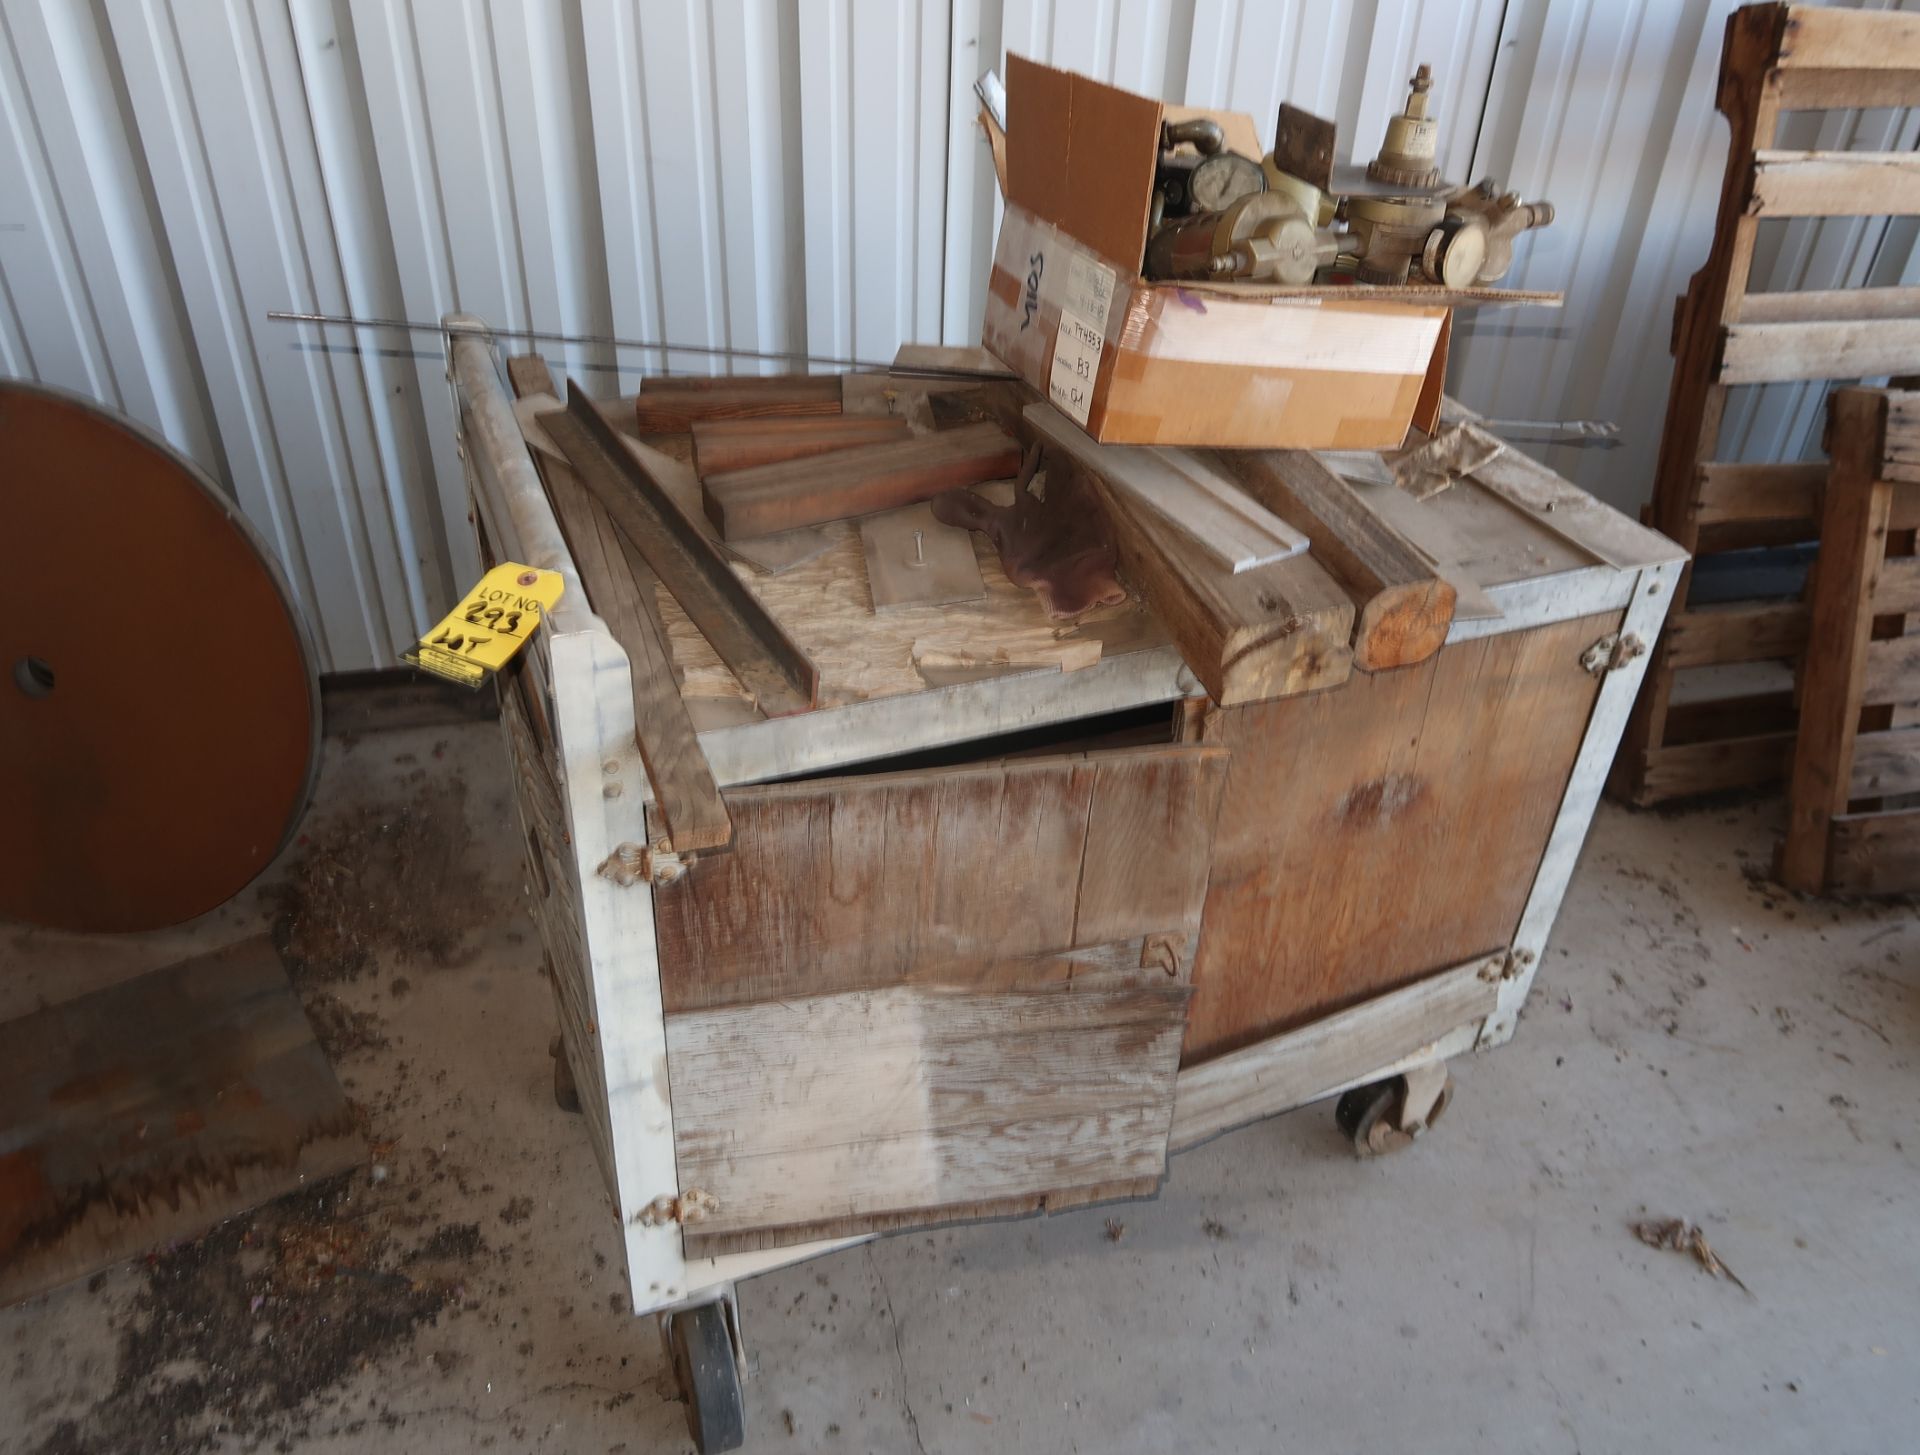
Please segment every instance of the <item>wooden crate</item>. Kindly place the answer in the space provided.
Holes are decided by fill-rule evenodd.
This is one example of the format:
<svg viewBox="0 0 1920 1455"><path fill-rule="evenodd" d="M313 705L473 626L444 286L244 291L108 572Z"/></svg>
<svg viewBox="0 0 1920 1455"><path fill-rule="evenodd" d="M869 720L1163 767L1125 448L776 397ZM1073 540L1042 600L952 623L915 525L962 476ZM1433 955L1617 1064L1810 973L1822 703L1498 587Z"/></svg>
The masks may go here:
<svg viewBox="0 0 1920 1455"><path fill-rule="evenodd" d="M1747 291L1760 224L1767 219L1905 215L1920 207L1920 157L1910 153L1799 152L1775 149L1783 112L1920 105L1920 15L1762 3L1741 8L1728 17L1716 101L1732 132L1711 253L1677 305L1673 342L1674 370L1648 520L1697 557L1819 538L1824 463L1726 463L1716 458L1731 387L1790 381L1856 380L1920 369L1920 287L1762 293ZM1807 601L1740 600L1691 607L1684 578L1617 763L1612 791L1639 805L1774 782L1785 776L1793 751L1796 710L1787 692L1677 701L1675 674L1695 668L1798 660L1809 636Z"/></svg>
<svg viewBox="0 0 1920 1455"><path fill-rule="evenodd" d="M1920 394L1849 388L1831 397L1828 435L1832 469L1825 495L1819 563L1812 590L1810 636L1799 678L1800 726L1791 769L1788 828L1778 856L1777 876L1793 889L1846 895L1920 892L1920 556L1915 555L1915 529L1899 525L1920 506Z"/></svg>
<svg viewBox="0 0 1920 1455"><path fill-rule="evenodd" d="M1397 523L1461 590L1449 643L1427 662L1283 702L1216 710L1153 620L1136 612L1104 622L1098 664L930 687L912 670L911 646L943 621L958 635L1046 643L1057 629L981 549L984 600L958 609L869 610L857 528L838 524L823 555L752 587L820 668L818 708L762 719L663 597L669 651L736 830L732 848L684 869L656 853L634 723L629 662L585 602L484 336L459 331L449 360L483 552L565 572L570 588L503 693L534 894L570 1063L621 1228L636 1311L656 1310L883 1229L1140 1193L1158 1185L1169 1153L1243 1123L1510 1037L1683 561L1681 551L1521 456L1401 511Z"/></svg>

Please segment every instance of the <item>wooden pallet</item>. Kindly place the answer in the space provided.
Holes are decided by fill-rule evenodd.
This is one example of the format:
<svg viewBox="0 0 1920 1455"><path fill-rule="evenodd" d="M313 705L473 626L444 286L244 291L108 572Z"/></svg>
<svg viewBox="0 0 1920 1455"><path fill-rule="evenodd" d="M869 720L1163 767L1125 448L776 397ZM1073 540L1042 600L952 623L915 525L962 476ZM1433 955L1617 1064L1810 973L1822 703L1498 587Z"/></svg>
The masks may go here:
<svg viewBox="0 0 1920 1455"><path fill-rule="evenodd" d="M1733 464L1715 459L1731 387L1786 381L1858 380L1920 369L1920 289L1906 287L1775 293L1748 292L1759 225L1765 219L1908 215L1920 212L1920 154L1775 150L1783 111L1920 105L1920 15L1763 4L1729 16L1716 103L1732 132L1712 251L1677 306L1673 345L1675 368L1647 522L1699 556L1820 538L1824 464ZM1798 660L1808 638L1810 615L1806 601L1749 601L1690 607L1688 575L1657 645L1610 784L1615 795L1642 804L1779 780L1792 760L1795 716L1788 693L1676 703L1675 673L1705 666Z"/></svg>
<svg viewBox="0 0 1920 1455"><path fill-rule="evenodd" d="M1920 892L1920 555L1915 555L1915 530L1893 525L1920 504L1920 393L1846 388L1830 399L1829 446L1833 461L1823 509L1820 564L1812 593L1809 641L1799 679L1800 726L1792 762L1788 827L1775 866L1782 883L1805 892L1868 893Z"/></svg>

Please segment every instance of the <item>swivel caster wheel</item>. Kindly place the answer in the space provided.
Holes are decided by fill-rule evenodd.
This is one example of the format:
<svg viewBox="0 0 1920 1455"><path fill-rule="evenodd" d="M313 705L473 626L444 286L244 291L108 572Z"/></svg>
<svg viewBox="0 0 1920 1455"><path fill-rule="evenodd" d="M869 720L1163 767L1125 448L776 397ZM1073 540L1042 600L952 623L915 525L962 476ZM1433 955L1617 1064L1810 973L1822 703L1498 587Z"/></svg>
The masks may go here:
<svg viewBox="0 0 1920 1455"><path fill-rule="evenodd" d="M557 1035L550 1039L549 1053L553 1060L553 1099L560 1110L571 1113L581 1113L582 1106L566 1051L561 1037Z"/></svg>
<svg viewBox="0 0 1920 1455"><path fill-rule="evenodd" d="M1450 1104L1454 1084L1443 1063L1436 1062L1397 1076L1350 1090L1341 1096L1336 1107L1336 1122L1361 1157L1373 1157L1404 1149L1437 1122Z"/></svg>
<svg viewBox="0 0 1920 1455"><path fill-rule="evenodd" d="M727 1304L722 1300L673 1313L668 1319L667 1337L679 1389L687 1405L689 1427L697 1449L705 1455L738 1449L744 1442L745 1424L744 1400L733 1341L727 1326Z"/></svg>

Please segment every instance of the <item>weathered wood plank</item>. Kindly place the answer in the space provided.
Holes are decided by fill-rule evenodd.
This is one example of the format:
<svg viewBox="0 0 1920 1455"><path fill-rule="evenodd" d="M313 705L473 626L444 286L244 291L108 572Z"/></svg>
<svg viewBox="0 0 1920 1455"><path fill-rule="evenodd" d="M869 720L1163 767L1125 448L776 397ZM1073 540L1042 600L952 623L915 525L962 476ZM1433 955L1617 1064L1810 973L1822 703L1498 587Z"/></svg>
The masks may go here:
<svg viewBox="0 0 1920 1455"><path fill-rule="evenodd" d="M1620 624L1614 612L1451 644L1416 667L1356 677L1338 692L1198 714L1198 741L1232 749L1216 835L1185 1055L1186 1064L1238 1049L1512 941L1601 685L1578 664L1583 651ZM1381 885L1393 885L1391 912L1381 911Z"/></svg>
<svg viewBox="0 0 1920 1455"><path fill-rule="evenodd" d="M1902 704L1920 702L1920 634L1868 642L1865 651L1865 669L1859 700L1862 705Z"/></svg>
<svg viewBox="0 0 1920 1455"><path fill-rule="evenodd" d="M1906 894L1920 892L1920 810L1906 809L1890 811L1836 816L1832 823L1827 885L1830 892L1841 894Z"/></svg>
<svg viewBox="0 0 1920 1455"><path fill-rule="evenodd" d="M1020 466L1020 450L1013 438L995 424L981 423L950 430L840 449L798 459L706 476L702 482L706 513L727 540L756 536L911 505L952 489L1015 476Z"/></svg>
<svg viewBox="0 0 1920 1455"><path fill-rule="evenodd" d="M1779 732L1661 747L1647 753L1638 789L1629 796L1636 804L1655 804L1678 798L1766 785L1780 781L1789 773L1795 734Z"/></svg>
<svg viewBox="0 0 1920 1455"><path fill-rule="evenodd" d="M1920 287L1904 286L1750 293L1741 298L1737 322L1744 324L1814 324L1920 318Z"/></svg>
<svg viewBox="0 0 1920 1455"><path fill-rule="evenodd" d="M1851 761L1851 772L1843 795L1849 800L1920 792L1920 727L1909 726L1880 731L1858 733L1854 740Z"/></svg>
<svg viewBox="0 0 1920 1455"><path fill-rule="evenodd" d="M1756 150L1752 199L1753 215L1772 218L1805 217L1900 216L1920 214L1920 155L1907 152L1843 152L1764 150Z"/></svg>
<svg viewBox="0 0 1920 1455"><path fill-rule="evenodd" d="M0 1160L0 1305L11 1304L169 1241L190 1238L229 1216L360 1163L366 1151L356 1120L268 937L262 936L0 1024L0 1126L6 1129Z"/></svg>
<svg viewBox="0 0 1920 1455"><path fill-rule="evenodd" d="M1702 525L1759 520L1793 520L1815 530L1827 468L1826 462L1754 464L1709 463L1699 466L1697 501L1698 519Z"/></svg>
<svg viewBox="0 0 1920 1455"><path fill-rule="evenodd" d="M1920 15L1796 5L1786 8L1776 64L1781 72L1832 70L1904 70L1920 72Z"/></svg>
<svg viewBox="0 0 1920 1455"><path fill-rule="evenodd" d="M685 1231L689 1253L709 1253L861 1231L904 1213L919 1222L976 1216L1076 1189L1157 1179L1164 1170L1186 988L969 993L906 987L719 1008L667 1017L679 1185L709 1194L715 1210Z"/></svg>
<svg viewBox="0 0 1920 1455"><path fill-rule="evenodd" d="M1024 420L1052 454L1063 454L1121 494L1164 535L1179 536L1197 558L1232 574L1298 556L1308 548L1308 539L1219 473L1216 463L1192 451L1105 445L1093 440L1047 403L1033 403L1024 410Z"/></svg>
<svg viewBox="0 0 1920 1455"><path fill-rule="evenodd" d="M1776 868L1783 884L1805 892L1819 892L1825 875L1830 820L1847 809L1861 692L1868 668L1867 646L1873 623L1870 608L1871 585L1884 544L1890 487L1876 480L1884 441L1886 402L1881 390L1843 389L1831 396L1829 437L1833 461L1824 497L1819 564L1809 614L1809 634L1799 676L1801 708L1788 797L1788 822Z"/></svg>
<svg viewBox="0 0 1920 1455"><path fill-rule="evenodd" d="M723 847L732 837L731 823L677 684L653 599L654 572L617 530L602 504L585 489L568 462L537 450L534 459L591 604L628 657L634 717L634 737L673 849L680 852ZM524 402L551 398L552 381L544 360L534 357L509 359L509 379Z"/></svg>
<svg viewBox="0 0 1920 1455"><path fill-rule="evenodd" d="M1297 1107L1335 1089L1354 1076L1356 1068L1378 1069L1462 1026L1485 1019L1495 1009L1504 953L1496 953L1430 976L1294 1031L1181 1070L1169 1143L1176 1152L1244 1123Z"/></svg>
<svg viewBox="0 0 1920 1455"><path fill-rule="evenodd" d="M733 852L695 863L680 879L655 890L664 1004L672 1011L939 979L951 967L969 985L981 966L1044 959L1076 947L1197 930L1211 835L1226 763L1219 751L1169 746L743 788L728 793L736 829Z"/></svg>
<svg viewBox="0 0 1920 1455"><path fill-rule="evenodd" d="M884 417L844 415L814 418L730 419L695 420L691 428L693 465L700 476L802 458L860 444L903 438L910 432L907 420Z"/></svg>
<svg viewBox="0 0 1920 1455"><path fill-rule="evenodd" d="M1219 458L1258 501L1312 540L1315 557L1344 585L1355 601L1354 666L1371 672L1423 662L1442 646L1452 623L1458 593L1423 553L1367 504L1367 499L1308 452L1284 451L1244 452L1221 452Z"/></svg>
<svg viewBox="0 0 1920 1455"><path fill-rule="evenodd" d="M1734 324L1727 329L1719 382L1729 385L1807 380L1854 379L1896 373L1913 366L1920 357L1920 317L1813 323ZM1916 194L1916 210L1920 210L1920 194Z"/></svg>
<svg viewBox="0 0 1920 1455"><path fill-rule="evenodd" d="M1767 603L1706 606L1681 612L1672 617L1666 640L1667 664L1675 668L1793 658L1805 648L1810 617L1805 602L1771 602Z"/></svg>
<svg viewBox="0 0 1920 1455"><path fill-rule="evenodd" d="M566 455L582 483L601 503L627 540L632 542L730 669L770 717L813 707L819 678L813 663L773 618L682 507L658 485L572 382L566 411L541 417L541 421Z"/></svg>
<svg viewBox="0 0 1920 1455"><path fill-rule="evenodd" d="M1873 615L1884 615L1920 613L1920 556L1888 557L1882 566L1872 599Z"/></svg>
<svg viewBox="0 0 1920 1455"><path fill-rule="evenodd" d="M634 427L641 433L686 432L699 420L830 415L842 414L841 379L836 375L740 376L645 378L634 403Z"/></svg>

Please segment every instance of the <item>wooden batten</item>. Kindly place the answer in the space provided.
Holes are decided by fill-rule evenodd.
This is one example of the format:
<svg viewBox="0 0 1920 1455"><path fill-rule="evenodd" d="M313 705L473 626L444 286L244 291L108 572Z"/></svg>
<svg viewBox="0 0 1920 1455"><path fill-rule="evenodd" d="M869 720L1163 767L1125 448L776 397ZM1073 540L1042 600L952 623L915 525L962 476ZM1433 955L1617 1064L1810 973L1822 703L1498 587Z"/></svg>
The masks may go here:
<svg viewBox="0 0 1920 1455"><path fill-rule="evenodd" d="M906 419L841 414L810 418L702 419L692 425L692 458L697 473L701 476L771 464L864 444L905 437L910 430Z"/></svg>
<svg viewBox="0 0 1920 1455"><path fill-rule="evenodd" d="M634 715L634 735L673 850L682 852L723 847L732 839L731 823L678 686L653 597L655 575L639 552L621 536L603 505L582 485L569 463L537 450L532 455L590 602L628 657ZM533 357L508 360L509 379L519 398L552 398L553 382L544 360Z"/></svg>
<svg viewBox="0 0 1920 1455"><path fill-rule="evenodd" d="M1808 609L1803 602L1771 602L1754 605L1744 604L1705 606L1677 613L1670 624L1667 642L1668 665L1678 668L1794 658L1806 645L1809 621Z"/></svg>
<svg viewBox="0 0 1920 1455"><path fill-rule="evenodd" d="M701 420L807 416L836 416L842 413L841 383L838 375L788 375L784 376L734 376L644 379L634 403L633 425L641 433L684 432Z"/></svg>
<svg viewBox="0 0 1920 1455"><path fill-rule="evenodd" d="M1316 557L1346 589L1355 602L1354 666L1367 671L1391 669L1423 662L1442 646L1452 624L1457 598L1455 586L1440 577L1431 561L1369 504L1373 492L1394 487L1375 486L1366 492L1335 475L1311 453L1295 451L1220 452L1220 461L1262 504L1310 538Z"/></svg>
<svg viewBox="0 0 1920 1455"><path fill-rule="evenodd" d="M769 716L809 710L815 703L819 676L813 663L736 574L698 524L619 439L578 387L570 383L567 410L539 417L588 491L596 497L626 540L632 543L741 683Z"/></svg>
<svg viewBox="0 0 1920 1455"><path fill-rule="evenodd" d="M706 512L726 540L753 537L914 504L953 489L1014 476L1020 466L1020 450L1013 438L993 423L980 423L951 430L842 449L784 462L710 475L702 480Z"/></svg>

